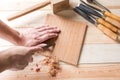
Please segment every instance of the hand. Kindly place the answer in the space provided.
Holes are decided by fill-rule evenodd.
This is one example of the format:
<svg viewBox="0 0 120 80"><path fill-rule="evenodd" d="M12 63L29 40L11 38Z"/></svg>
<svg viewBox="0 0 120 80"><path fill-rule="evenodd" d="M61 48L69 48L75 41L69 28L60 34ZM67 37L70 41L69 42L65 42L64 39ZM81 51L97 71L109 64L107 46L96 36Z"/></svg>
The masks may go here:
<svg viewBox="0 0 120 80"><path fill-rule="evenodd" d="M8 60L10 64L8 66L9 69L20 70L25 68L28 64L30 62L33 60L32 56L34 53L35 52L43 49L41 48L47 45L45 44L41 44L36 46L31 47L27 47L19 46L11 48L7 50L6 49L6 54L7 52L9 56Z"/></svg>
<svg viewBox="0 0 120 80"><path fill-rule="evenodd" d="M22 33L21 39L22 39L20 44L18 45L27 46L34 46L39 44L47 40L52 38L57 37L60 31L60 30L56 28L58 27L56 27L43 26L39 27L30 29L28 29L23 32Z"/></svg>

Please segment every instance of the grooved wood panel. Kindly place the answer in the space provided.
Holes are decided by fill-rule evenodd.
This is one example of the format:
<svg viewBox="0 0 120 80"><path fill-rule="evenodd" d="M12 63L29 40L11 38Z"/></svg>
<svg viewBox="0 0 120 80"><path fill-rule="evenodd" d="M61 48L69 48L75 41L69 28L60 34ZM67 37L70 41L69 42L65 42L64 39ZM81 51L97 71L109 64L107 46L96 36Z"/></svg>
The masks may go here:
<svg viewBox="0 0 120 80"><path fill-rule="evenodd" d="M49 15L47 15L46 24L47 24L51 26L58 26L56 27L60 28L61 32L56 42L56 44L53 50L52 54L62 61L66 62L70 64L77 65L78 63L79 58L83 43L86 30L87 26L85 23L81 22L79 22L71 20L65 19L61 17L54 15L47 14Z"/></svg>
<svg viewBox="0 0 120 80"><path fill-rule="evenodd" d="M24 70L16 71L7 71L0 73L0 80L100 80L120 80L120 54L119 56L120 50L120 44L116 43L116 42L105 35L98 29L93 25L71 10L66 10L62 12L59 12L63 14L62 16L67 18L79 21L87 22L88 26L87 34L85 40L85 44L82 51L79 63L79 67L70 66L67 64L65 64L61 63L62 71L54 78L55 77L52 78L47 74L46 69L37 73L34 70L32 73L30 69L34 67L32 66L36 66L36 63L44 56L36 55L34 57L34 62L26 68ZM24 9L34 5L37 4L42 1L44 2L46 0L0 0L0 17L7 17L7 16L20 11L24 10ZM40 16L42 16L45 14L50 13L51 9L50 5L48 5L48 6L42 9L35 11L20 18L10 22L8 23L12 24L11 27L19 28L24 27L30 27L39 26L42 22L40 21L44 19ZM98 1L102 4L108 8L114 13L119 16L120 16L120 0L114 0L116 1L110 0L96 0ZM12 47L10 43L0 40L0 51L4 50L10 47ZM70 0L70 5L73 7L80 3L80 0ZM98 63L96 64L90 64L92 63ZM108 64L103 64L103 63L107 63ZM87 0L83 0L85 1Z"/></svg>

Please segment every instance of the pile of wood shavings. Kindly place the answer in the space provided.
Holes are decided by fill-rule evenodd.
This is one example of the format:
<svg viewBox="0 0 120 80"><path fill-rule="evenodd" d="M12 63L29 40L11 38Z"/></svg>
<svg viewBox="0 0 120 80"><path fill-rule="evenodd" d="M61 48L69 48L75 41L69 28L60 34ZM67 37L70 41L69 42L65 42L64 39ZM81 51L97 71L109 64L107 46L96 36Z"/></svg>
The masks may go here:
<svg viewBox="0 0 120 80"><path fill-rule="evenodd" d="M48 73L53 77L55 77L57 73L61 70L59 63L59 60L54 57L50 56L47 56L46 58L42 60L42 65L45 65L49 67L49 72Z"/></svg>
<svg viewBox="0 0 120 80"><path fill-rule="evenodd" d="M33 70L36 72L40 72L43 67L44 69L45 65L48 72L52 77L56 77L57 73L60 72L61 69L59 64L59 60L54 57L50 56L46 56L48 57L45 57L45 59L41 60L39 64L40 64L39 66L37 62L35 66L35 70L34 68L31 68L31 72ZM40 66L41 65L41 68Z"/></svg>

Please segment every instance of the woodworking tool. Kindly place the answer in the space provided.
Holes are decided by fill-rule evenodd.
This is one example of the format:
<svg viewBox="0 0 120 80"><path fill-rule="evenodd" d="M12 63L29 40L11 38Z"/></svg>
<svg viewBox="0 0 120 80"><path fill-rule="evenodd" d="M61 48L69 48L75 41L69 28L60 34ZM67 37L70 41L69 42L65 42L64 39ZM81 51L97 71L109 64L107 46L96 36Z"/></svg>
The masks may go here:
<svg viewBox="0 0 120 80"><path fill-rule="evenodd" d="M83 10L87 11L89 13L101 18L103 18L103 15L91 8L86 6L87 5L81 4L78 6Z"/></svg>
<svg viewBox="0 0 120 80"><path fill-rule="evenodd" d="M75 13L76 12L84 18L90 22L97 26L97 28L98 28L105 34L112 39L116 41L120 41L120 36L115 33L102 24L99 24L97 20L97 18L96 18L90 14L82 10L80 9L82 8L76 7L74 9Z"/></svg>
<svg viewBox="0 0 120 80"><path fill-rule="evenodd" d="M94 0L86 0L90 3L93 3L103 9L105 10L102 11L101 9L101 11L104 15L114 19L118 21L119 23L120 21L120 17L110 12L110 10L100 4L98 1Z"/></svg>
<svg viewBox="0 0 120 80"><path fill-rule="evenodd" d="M50 43L43 47L43 49L46 49L52 46L55 46L55 42L51 43Z"/></svg>
<svg viewBox="0 0 120 80"><path fill-rule="evenodd" d="M48 0L42 3L40 3L31 7L28 8L22 11L9 16L8 15L8 19L7 17L8 21L15 19L29 13L41 8L45 7L46 6L51 3L52 9L54 14L55 13L56 13L63 10L67 9L69 6L69 0Z"/></svg>
<svg viewBox="0 0 120 80"><path fill-rule="evenodd" d="M101 10L88 4L82 0L80 0L82 3L98 11L100 10L101 13Z"/></svg>
<svg viewBox="0 0 120 80"><path fill-rule="evenodd" d="M109 12L111 12L111 11L101 4L96 0L86 0L90 3L91 3L95 4Z"/></svg>
<svg viewBox="0 0 120 80"><path fill-rule="evenodd" d="M114 32L118 34L120 34L120 30L115 26L111 24L103 19L103 15L102 15L93 9L85 5L81 4L79 6L80 9L86 12L95 16L99 17L100 18L96 18L97 22L100 24L104 25L105 26Z"/></svg>
<svg viewBox="0 0 120 80"><path fill-rule="evenodd" d="M103 18L108 22L115 26L116 27L120 29L120 22L114 18L110 17L114 15L115 18L116 15L113 14L106 11L101 10L86 3L82 0L79 0L84 4L90 9L92 9L100 13L101 15L102 13L102 18ZM99 16L98 15L98 17L99 17ZM101 17L100 16L100 18L101 18ZM117 17L117 18L118 18L119 17Z"/></svg>

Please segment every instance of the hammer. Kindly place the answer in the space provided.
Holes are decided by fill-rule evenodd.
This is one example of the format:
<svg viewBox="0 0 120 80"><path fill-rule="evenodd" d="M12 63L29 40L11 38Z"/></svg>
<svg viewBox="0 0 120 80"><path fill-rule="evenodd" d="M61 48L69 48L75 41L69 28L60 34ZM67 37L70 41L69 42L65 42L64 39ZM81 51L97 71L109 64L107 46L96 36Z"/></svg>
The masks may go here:
<svg viewBox="0 0 120 80"><path fill-rule="evenodd" d="M48 5L49 4L51 4L53 12L53 13L57 13L58 12L64 10L69 7L69 0L48 0L42 3L37 4L22 11L14 14L7 17L8 21L10 21L22 16L29 13L41 8L42 8Z"/></svg>

